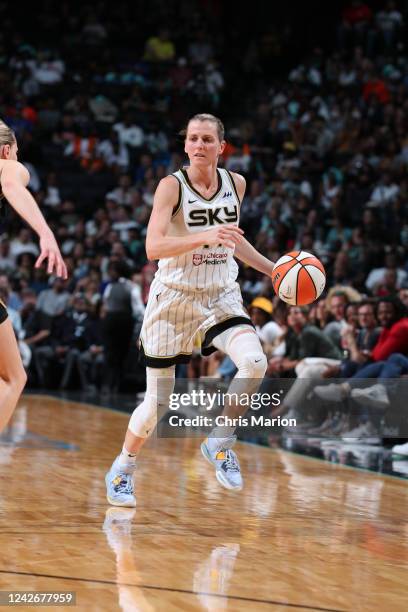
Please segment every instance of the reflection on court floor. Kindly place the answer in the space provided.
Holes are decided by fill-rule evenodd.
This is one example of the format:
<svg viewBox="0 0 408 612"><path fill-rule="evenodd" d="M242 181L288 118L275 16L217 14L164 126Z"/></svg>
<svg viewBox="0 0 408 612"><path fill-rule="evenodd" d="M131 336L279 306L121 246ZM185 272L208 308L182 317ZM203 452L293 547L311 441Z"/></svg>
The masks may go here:
<svg viewBox="0 0 408 612"><path fill-rule="evenodd" d="M128 421L127 414L44 396L24 397L0 445L0 468L3 472L0 493L0 590L77 591L77 610L113 611L160 610L316 610L361 611L407 609L408 534L405 520L408 492L406 481L308 458L287 452L243 443L237 445L246 485L241 493L224 490L218 483L210 466L201 458L198 439L152 439L141 456L136 476L137 508L131 509L110 508L105 500L104 475L119 447ZM26 439L41 441L37 444L24 444Z"/></svg>

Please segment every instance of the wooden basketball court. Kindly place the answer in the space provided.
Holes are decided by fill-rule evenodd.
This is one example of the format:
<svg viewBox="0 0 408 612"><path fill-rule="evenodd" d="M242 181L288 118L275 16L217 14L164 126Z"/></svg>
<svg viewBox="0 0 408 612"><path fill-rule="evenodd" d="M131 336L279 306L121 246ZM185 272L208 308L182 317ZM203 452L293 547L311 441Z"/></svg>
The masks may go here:
<svg viewBox="0 0 408 612"><path fill-rule="evenodd" d="M44 396L24 396L7 431L0 439L1 500L0 505L0 591L76 591L76 611L176 611L180 610L285 611L406 611L408 607L408 482L311 459L281 451L241 443L236 446L246 482L242 493L228 492L218 484L211 468L201 456L198 439L151 439L141 456L136 479L137 509L110 509L105 498L104 475L121 446L128 419L127 414Z"/></svg>

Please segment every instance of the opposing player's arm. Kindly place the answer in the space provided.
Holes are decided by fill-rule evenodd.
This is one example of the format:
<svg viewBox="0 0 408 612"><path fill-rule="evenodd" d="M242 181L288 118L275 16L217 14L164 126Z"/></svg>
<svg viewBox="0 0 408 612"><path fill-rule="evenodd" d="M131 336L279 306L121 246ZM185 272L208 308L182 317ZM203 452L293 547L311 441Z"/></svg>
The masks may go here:
<svg viewBox="0 0 408 612"><path fill-rule="evenodd" d="M19 162L7 159L4 163L1 175L1 187L4 195L10 204L16 211L36 232L40 236L45 234L51 232L42 214L30 192L26 188L29 182L30 176L28 170Z"/></svg>
<svg viewBox="0 0 408 612"><path fill-rule="evenodd" d="M48 258L48 272L51 273L55 270L57 275L66 278L67 274L66 267L53 234L33 197L26 187L28 185L30 177L28 170L19 162L12 160L5 160L3 166L0 179L2 192L9 203L15 210L33 229L39 237L40 241L41 254L36 263L36 267L39 267L44 259Z"/></svg>
<svg viewBox="0 0 408 612"><path fill-rule="evenodd" d="M274 264L255 249L245 238L241 237L235 248L234 256L253 268L267 275L271 275ZM245 193L246 185L245 179L242 175L235 173L231 173L237 192L239 199L242 202Z"/></svg>
<svg viewBox="0 0 408 612"><path fill-rule="evenodd" d="M146 241L146 252L149 260L153 260L181 255L206 244L211 245L222 244L233 248L243 233L237 226L220 226L207 231L192 233L187 236L167 236L173 211L178 202L179 194L179 183L175 177L169 176L161 180L155 193L152 212L148 226Z"/></svg>

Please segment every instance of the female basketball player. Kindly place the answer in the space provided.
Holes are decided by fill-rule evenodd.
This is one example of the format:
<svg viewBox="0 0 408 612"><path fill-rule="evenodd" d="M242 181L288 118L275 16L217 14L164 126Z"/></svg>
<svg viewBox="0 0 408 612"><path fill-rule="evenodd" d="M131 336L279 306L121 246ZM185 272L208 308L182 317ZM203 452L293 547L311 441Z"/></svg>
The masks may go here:
<svg viewBox="0 0 408 612"><path fill-rule="evenodd" d="M261 255L247 242L238 226L240 205L245 191L245 181L242 176L217 168L218 160L225 147L223 123L212 115L198 114L189 121L186 132L185 149L190 161L190 166L162 179L157 189L147 233L146 249L149 260L159 259L158 270L152 283L141 333L141 354L147 369L147 385L145 398L131 416L122 452L115 460L106 477L108 501L113 505L132 506L136 505L132 477L136 464L136 456L157 423L157 413L162 414L167 410L169 396L174 390L175 364L188 362L193 351L194 339L199 335L203 355L219 349L231 357L239 370L228 392L240 387L240 392L252 393L256 391L265 373L267 363L260 342L242 302L239 286L236 280L238 268L233 256L265 274L272 274L273 263ZM235 441L234 427L217 427L201 446L202 454L215 466L217 479L226 489L242 489L242 481L238 460L231 448ZM238 417L247 411L248 406L231 406L224 409L224 416Z"/></svg>
<svg viewBox="0 0 408 612"><path fill-rule="evenodd" d="M14 133L6 124L0 121L0 178L1 192L0 199L4 196L20 216L35 230L39 237L41 252L34 266L39 267L45 259L48 259L47 273L55 273L63 278L67 278L67 270L53 234L30 193L26 188L30 178L29 173L25 167L17 161L17 154L18 148ZM0 302L0 432L4 429L15 407L26 381L26 374L21 360L15 335L4 304Z"/></svg>

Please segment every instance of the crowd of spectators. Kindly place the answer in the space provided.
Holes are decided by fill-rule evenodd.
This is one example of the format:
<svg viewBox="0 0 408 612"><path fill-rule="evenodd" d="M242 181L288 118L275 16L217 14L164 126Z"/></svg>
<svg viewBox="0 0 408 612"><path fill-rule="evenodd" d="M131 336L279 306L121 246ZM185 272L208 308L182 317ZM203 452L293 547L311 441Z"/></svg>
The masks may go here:
<svg viewBox="0 0 408 612"><path fill-rule="evenodd" d="M408 59L405 45L407 27L405 7L392 1L371 5L355 0L346 5L333 26L329 48L310 44L289 68L283 58L294 57L295 35L288 21L283 28L264 25L258 35L243 42L238 30L226 31L222 2L179 2L176 9L158 0L146 10L144 1L131 9L124 3L86 5L74 16L65 2L57 8L39 4L29 33L15 28L7 17L5 5L0 5L3 27L0 36L0 116L17 133L20 157L31 172L30 188L56 233L69 269L69 281L47 280L45 272L32 267L39 250L32 234L3 206L3 231L0 243L0 296L8 303L31 385L119 389L144 377L136 367L136 340L156 264L146 260L144 241L156 186L161 178L185 163L179 131L194 112L213 112L225 120L228 145L220 163L230 170L244 173L248 189L242 205L241 224L248 240L273 261L291 249L304 249L317 255L326 267L328 293L309 310L288 308L274 297L271 280L241 265L239 280L246 301L269 355L268 375L296 375L305 365L315 377L317 364L301 362L308 357L337 362L319 362L319 376L336 367L348 377L355 373L344 359L375 350L376 332L365 333L363 306L370 311L379 300L397 296L408 306L408 180ZM228 377L234 366L219 357L204 368ZM395 353L408 354L405 326L400 326ZM297 339L305 325L310 330L300 343ZM275 325L265 330L265 315ZM382 324L373 316L372 329ZM114 347L119 329L125 330ZM241 59L237 64L238 39ZM180 368L181 375L193 371Z"/></svg>

